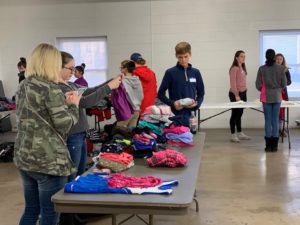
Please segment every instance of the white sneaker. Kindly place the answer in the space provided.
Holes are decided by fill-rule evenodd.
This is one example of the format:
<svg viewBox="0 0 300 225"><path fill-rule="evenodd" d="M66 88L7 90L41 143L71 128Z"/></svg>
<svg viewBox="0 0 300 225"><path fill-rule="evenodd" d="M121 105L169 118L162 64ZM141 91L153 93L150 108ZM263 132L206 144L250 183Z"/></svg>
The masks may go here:
<svg viewBox="0 0 300 225"><path fill-rule="evenodd" d="M230 141L232 142L239 143L240 141L236 134L237 133L235 133L231 135L231 137Z"/></svg>
<svg viewBox="0 0 300 225"><path fill-rule="evenodd" d="M237 135L240 140L250 140L251 138L251 137L246 135L242 132L238 132L238 134Z"/></svg>

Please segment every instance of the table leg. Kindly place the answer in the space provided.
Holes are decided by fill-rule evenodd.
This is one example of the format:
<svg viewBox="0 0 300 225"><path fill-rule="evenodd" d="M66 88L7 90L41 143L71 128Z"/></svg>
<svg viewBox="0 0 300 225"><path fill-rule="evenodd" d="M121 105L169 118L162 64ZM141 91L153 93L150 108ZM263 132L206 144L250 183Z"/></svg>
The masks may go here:
<svg viewBox="0 0 300 225"><path fill-rule="evenodd" d="M112 214L112 225L117 225L117 223L116 214Z"/></svg>
<svg viewBox="0 0 300 225"><path fill-rule="evenodd" d="M286 122L288 137L289 148L289 152L290 154L291 144L290 136L289 123L289 108L287 108L287 124Z"/></svg>
<svg viewBox="0 0 300 225"><path fill-rule="evenodd" d="M200 130L200 109L197 110L198 122L198 133Z"/></svg>
<svg viewBox="0 0 300 225"><path fill-rule="evenodd" d="M154 223L154 216L153 215L149 215L149 225L153 225Z"/></svg>
<svg viewBox="0 0 300 225"><path fill-rule="evenodd" d="M287 108L283 108L283 122L282 120L283 124L282 122L282 128L280 128L281 133L282 132L281 138L282 144L284 140L284 135L286 120L286 112Z"/></svg>
<svg viewBox="0 0 300 225"><path fill-rule="evenodd" d="M195 189L193 201L194 199L196 206L196 212L199 212L199 204L197 199L196 198L197 194L196 196L196 191Z"/></svg>

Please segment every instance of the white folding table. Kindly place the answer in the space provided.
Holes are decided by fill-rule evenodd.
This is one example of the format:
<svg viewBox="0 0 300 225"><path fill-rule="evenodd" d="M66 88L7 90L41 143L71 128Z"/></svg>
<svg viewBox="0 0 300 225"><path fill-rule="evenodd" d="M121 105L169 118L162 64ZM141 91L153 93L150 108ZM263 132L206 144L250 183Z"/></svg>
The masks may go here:
<svg viewBox="0 0 300 225"><path fill-rule="evenodd" d="M212 118L220 115L226 112L231 110L233 108L249 108L256 111L261 112L263 113L262 108L262 103L258 101L249 102L245 102L241 101L242 102L236 102L216 103L203 103L198 110L198 131L200 131L200 124ZM281 106L283 108L287 111L284 113L285 119L284 117L283 129L284 129L286 125L288 136L289 149L291 149L290 133L289 126L289 108L299 108L300 106L300 101L282 101ZM211 116L207 117L203 119L200 118L200 110L204 110L202 109L222 109L224 110L220 112ZM282 143L283 141L283 136L282 138Z"/></svg>

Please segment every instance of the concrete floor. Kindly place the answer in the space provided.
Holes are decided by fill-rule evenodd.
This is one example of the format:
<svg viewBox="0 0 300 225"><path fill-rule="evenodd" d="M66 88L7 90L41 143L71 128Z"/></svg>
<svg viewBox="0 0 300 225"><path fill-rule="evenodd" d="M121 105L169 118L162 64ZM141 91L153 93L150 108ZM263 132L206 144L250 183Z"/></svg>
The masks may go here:
<svg viewBox="0 0 300 225"><path fill-rule="evenodd" d="M284 144L279 143L279 151L275 153L264 153L263 130L255 129L246 130L246 134L251 135L254 139L237 144L229 142L229 135L228 130L218 129L216 130L206 130L206 139L204 151L202 155L201 165L197 187L197 196L200 206L200 213L195 213L195 205L191 205L188 215L182 216L154 216L154 225L179 225L183 224L198 225L300 225L300 129L291 130L292 147L290 155L286 139ZM0 225L17 225L23 209L23 202L21 182L13 163L0 163ZM106 225L111 223L110 217L106 217L90 223L88 225ZM125 223L133 225L144 224L135 218ZM125 216L118 216L119 222Z"/></svg>

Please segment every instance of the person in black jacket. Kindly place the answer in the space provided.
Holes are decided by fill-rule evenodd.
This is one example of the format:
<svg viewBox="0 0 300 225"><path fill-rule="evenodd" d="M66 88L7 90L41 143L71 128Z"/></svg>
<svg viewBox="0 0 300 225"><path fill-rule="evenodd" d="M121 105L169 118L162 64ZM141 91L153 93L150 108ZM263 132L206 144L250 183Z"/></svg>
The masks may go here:
<svg viewBox="0 0 300 225"><path fill-rule="evenodd" d="M204 86L201 74L199 70L193 67L189 62L191 58L191 45L186 42L181 42L176 45L175 49L176 57L178 61L174 67L170 68L166 71L159 89L158 94L158 98L164 103L168 105L172 108L172 112L177 116L181 124L185 126L189 126L189 121L192 111L195 111L199 108L203 101L204 95ZM166 95L166 90L168 90L169 98Z"/></svg>
<svg viewBox="0 0 300 225"><path fill-rule="evenodd" d="M18 71L19 71L18 75L19 79L19 83L23 80L25 79L25 72L27 65L26 58L22 57L20 57L20 60L17 65Z"/></svg>

